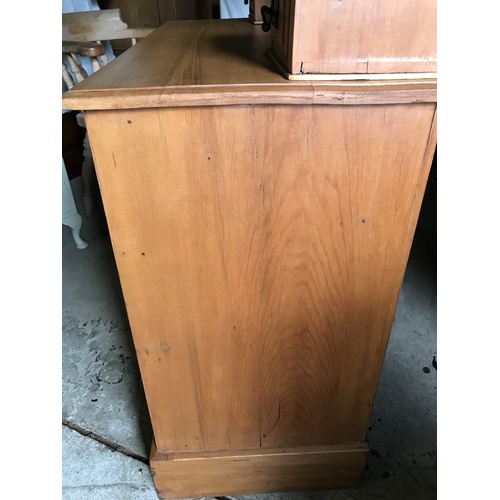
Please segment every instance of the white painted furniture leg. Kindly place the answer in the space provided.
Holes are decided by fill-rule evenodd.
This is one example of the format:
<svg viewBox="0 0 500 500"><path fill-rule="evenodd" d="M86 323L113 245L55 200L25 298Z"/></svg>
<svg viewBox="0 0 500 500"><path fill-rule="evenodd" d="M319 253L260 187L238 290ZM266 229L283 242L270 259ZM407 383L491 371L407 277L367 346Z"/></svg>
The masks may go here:
<svg viewBox="0 0 500 500"><path fill-rule="evenodd" d="M73 238L78 249L85 249L88 245L88 243L80 237L80 231L82 224L82 218L78 213L76 207L73 194L64 162L62 160L62 223L71 229Z"/></svg>

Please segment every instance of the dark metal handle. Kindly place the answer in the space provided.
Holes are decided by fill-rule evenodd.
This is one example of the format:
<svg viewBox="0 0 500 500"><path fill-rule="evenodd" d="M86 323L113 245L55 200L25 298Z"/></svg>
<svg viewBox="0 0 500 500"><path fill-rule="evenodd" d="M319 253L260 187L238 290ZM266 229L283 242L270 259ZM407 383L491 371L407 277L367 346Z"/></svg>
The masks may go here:
<svg viewBox="0 0 500 500"><path fill-rule="evenodd" d="M271 25L278 29L279 25L278 23L279 13L279 0L272 0L271 7L265 6L261 6L261 13L263 21L262 28L263 32L267 32L271 30Z"/></svg>

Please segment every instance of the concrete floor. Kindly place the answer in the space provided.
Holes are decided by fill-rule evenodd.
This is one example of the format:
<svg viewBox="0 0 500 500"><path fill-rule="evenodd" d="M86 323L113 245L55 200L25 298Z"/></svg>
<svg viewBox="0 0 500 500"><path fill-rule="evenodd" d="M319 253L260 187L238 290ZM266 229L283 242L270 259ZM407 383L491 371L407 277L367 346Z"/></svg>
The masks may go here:
<svg viewBox="0 0 500 500"><path fill-rule="evenodd" d="M84 250L76 250L69 228L62 226L62 322L62 355L63 391L62 398L63 500L157 500L147 460L152 433L103 210L97 198L97 205L92 216L83 220L82 236L90 245ZM436 274L434 240L428 237L425 222L417 233L405 277L373 411L368 438L371 451L362 485L357 489L316 492L238 496L243 500L279 500L380 499L431 500L437 497L436 413L437 371L432 362L436 352ZM71 181L79 212L83 214L81 199L81 177ZM427 217L436 217L427 202L422 213Z"/></svg>

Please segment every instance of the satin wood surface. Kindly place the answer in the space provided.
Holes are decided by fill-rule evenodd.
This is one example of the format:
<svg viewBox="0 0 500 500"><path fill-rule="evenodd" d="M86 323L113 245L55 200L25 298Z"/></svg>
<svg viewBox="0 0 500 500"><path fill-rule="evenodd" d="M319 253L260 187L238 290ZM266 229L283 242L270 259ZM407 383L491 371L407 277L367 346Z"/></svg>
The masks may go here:
<svg viewBox="0 0 500 500"><path fill-rule="evenodd" d="M272 49L290 74L344 74L355 73L366 74L389 73L435 73L437 69L437 0L280 0L278 27L271 27Z"/></svg>
<svg viewBox="0 0 500 500"><path fill-rule="evenodd" d="M220 450L363 442L428 171L429 135L435 111L434 104L383 106L302 106L218 107L88 112L86 116L103 198L158 447L162 451Z"/></svg>

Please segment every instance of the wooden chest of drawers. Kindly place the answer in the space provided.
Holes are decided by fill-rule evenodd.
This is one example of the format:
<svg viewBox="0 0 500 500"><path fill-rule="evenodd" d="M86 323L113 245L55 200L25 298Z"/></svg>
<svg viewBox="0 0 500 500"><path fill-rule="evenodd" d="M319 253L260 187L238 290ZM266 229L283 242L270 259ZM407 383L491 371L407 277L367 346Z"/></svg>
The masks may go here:
<svg viewBox="0 0 500 500"><path fill-rule="evenodd" d="M436 141L436 84L428 80L349 82L292 82L281 76L268 56L269 37L249 20L170 21L63 96L64 109L83 109L154 433L150 464L160 496L178 498L354 486L361 480L368 451L365 435Z"/></svg>

